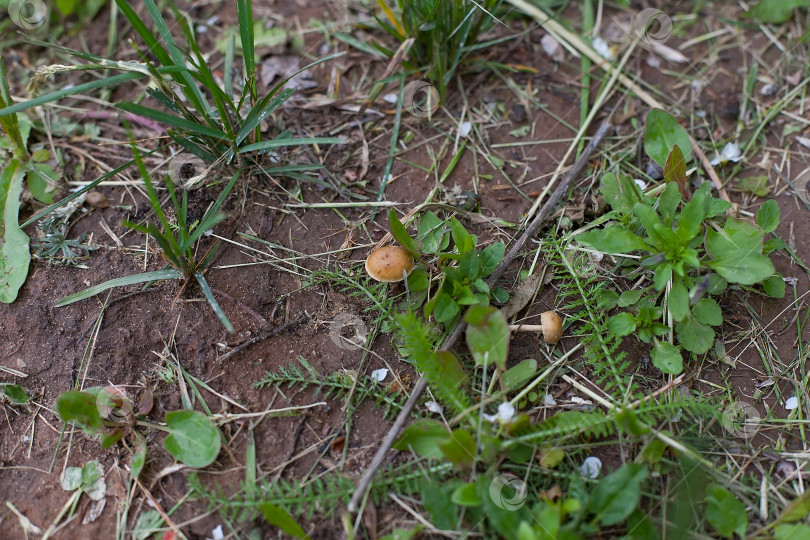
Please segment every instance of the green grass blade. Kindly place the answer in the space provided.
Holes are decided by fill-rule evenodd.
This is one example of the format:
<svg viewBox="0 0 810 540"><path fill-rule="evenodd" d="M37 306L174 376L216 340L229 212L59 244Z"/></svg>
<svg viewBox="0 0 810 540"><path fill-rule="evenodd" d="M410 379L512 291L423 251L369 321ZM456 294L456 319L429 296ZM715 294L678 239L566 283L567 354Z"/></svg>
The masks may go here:
<svg viewBox="0 0 810 540"><path fill-rule="evenodd" d="M239 131L236 136L236 142L238 146L263 120L285 102L295 91L291 89L286 89L271 100L270 95L266 96L249 111Z"/></svg>
<svg viewBox="0 0 810 540"><path fill-rule="evenodd" d="M66 297L58 302L54 307L62 307L91 297L99 293L112 288L150 281L156 280L177 279L183 276L178 270L171 269L137 274L120 278L116 278L102 283Z"/></svg>
<svg viewBox="0 0 810 540"><path fill-rule="evenodd" d="M201 273L197 272L195 276L204 294L206 299L221 322L228 332L233 332L234 328L214 296L209 285Z"/></svg>
<svg viewBox="0 0 810 540"><path fill-rule="evenodd" d="M309 138L302 138L276 139L247 145L241 148L239 153L241 154L253 151L260 151L289 146L295 146L311 144L343 144L347 141L343 138L327 137L313 137Z"/></svg>
<svg viewBox="0 0 810 540"><path fill-rule="evenodd" d="M121 102L115 105L125 111L188 131L201 135L212 137L218 139L228 139L227 135L223 132L201 124L179 117L175 116L140 105L129 102Z"/></svg>
<svg viewBox="0 0 810 540"><path fill-rule="evenodd" d="M255 79L255 54L254 45L255 41L254 30L254 25L251 0L237 0L236 2L242 48L246 79L250 81ZM255 99L255 84L252 87L252 94Z"/></svg>
<svg viewBox="0 0 810 540"><path fill-rule="evenodd" d="M162 65L172 65L171 59L165 49L161 46L156 37L146 25L140 17L129 4L127 0L116 0L116 4L133 27L133 28L141 37L144 41L147 47L155 56Z"/></svg>

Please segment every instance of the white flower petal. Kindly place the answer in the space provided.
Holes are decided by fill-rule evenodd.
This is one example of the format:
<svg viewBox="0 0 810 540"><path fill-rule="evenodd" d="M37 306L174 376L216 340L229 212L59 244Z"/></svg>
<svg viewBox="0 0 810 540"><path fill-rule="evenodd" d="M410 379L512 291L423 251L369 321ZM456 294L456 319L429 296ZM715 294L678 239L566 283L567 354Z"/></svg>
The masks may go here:
<svg viewBox="0 0 810 540"><path fill-rule="evenodd" d="M557 405L556 401L552 395L548 394L547 393L544 397L544 404L547 406L555 406Z"/></svg>
<svg viewBox="0 0 810 540"><path fill-rule="evenodd" d="M471 122L462 122L459 127L458 129L458 133L461 138L465 138L470 134L472 127L472 126Z"/></svg>
<svg viewBox="0 0 810 540"><path fill-rule="evenodd" d="M581 466L581 473L585 476L589 478L594 479L598 477L600 473L602 466L602 462L598 457L590 456L586 458Z"/></svg>
<svg viewBox="0 0 810 540"><path fill-rule="evenodd" d="M546 34L541 39L540 44L547 55L555 62L562 62L564 59L564 52L559 42L550 34Z"/></svg>
<svg viewBox="0 0 810 540"><path fill-rule="evenodd" d="M387 103L392 104L396 104L398 101L398 95L395 93L391 93L383 95L383 100Z"/></svg>
<svg viewBox="0 0 810 540"><path fill-rule="evenodd" d="M720 153L715 156L710 162L712 166L723 164L730 161L735 163L741 161L743 157L739 144L736 142L726 143Z"/></svg>
<svg viewBox="0 0 810 540"><path fill-rule="evenodd" d="M600 37L594 37L592 41L593 48L599 55L608 60L613 60L615 57L614 53L606 41Z"/></svg>
<svg viewBox="0 0 810 540"><path fill-rule="evenodd" d="M498 406L498 416L500 421L504 423L510 422L514 417L515 413L515 409L513 405L509 402L505 402Z"/></svg>
<svg viewBox="0 0 810 540"><path fill-rule="evenodd" d="M222 525L218 525L217 527L212 530L212 540L224 540L225 536L223 530Z"/></svg>
<svg viewBox="0 0 810 540"><path fill-rule="evenodd" d="M785 405L785 409L789 410L793 410L798 408L799 404L798 398L796 396L792 396L786 400Z"/></svg>
<svg viewBox="0 0 810 540"><path fill-rule="evenodd" d="M644 181L640 179L634 179L634 182L638 185L641 190L641 191L645 191L647 188L647 183Z"/></svg>
<svg viewBox="0 0 810 540"><path fill-rule="evenodd" d="M389 370L385 368L384 368L373 371L370 376L371 379L377 382L382 382L387 377Z"/></svg>
<svg viewBox="0 0 810 540"><path fill-rule="evenodd" d="M426 403L426 407L428 411L433 413L440 414L443 412L443 407L434 401L429 401Z"/></svg>

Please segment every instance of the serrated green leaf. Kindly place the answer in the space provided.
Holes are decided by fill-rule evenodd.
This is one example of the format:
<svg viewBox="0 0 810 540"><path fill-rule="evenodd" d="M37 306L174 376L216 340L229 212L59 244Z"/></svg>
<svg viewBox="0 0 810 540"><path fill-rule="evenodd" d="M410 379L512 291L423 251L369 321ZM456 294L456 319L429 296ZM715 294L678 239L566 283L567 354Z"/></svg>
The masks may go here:
<svg viewBox="0 0 810 540"><path fill-rule="evenodd" d="M678 337L679 344L686 350L696 354L702 354L708 351L714 343L715 333L711 327L699 321L691 316L689 316L676 326L675 330Z"/></svg>
<svg viewBox="0 0 810 540"><path fill-rule="evenodd" d="M721 308L714 299L708 298L703 298L692 307L692 312L696 319L702 323L714 326L718 326L722 325L723 320Z"/></svg>

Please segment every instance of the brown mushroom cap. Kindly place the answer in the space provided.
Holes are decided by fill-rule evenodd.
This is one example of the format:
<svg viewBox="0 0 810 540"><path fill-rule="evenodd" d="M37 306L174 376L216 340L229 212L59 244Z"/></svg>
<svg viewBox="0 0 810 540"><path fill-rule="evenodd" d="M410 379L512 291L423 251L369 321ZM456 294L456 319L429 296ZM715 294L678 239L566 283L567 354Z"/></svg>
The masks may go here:
<svg viewBox="0 0 810 540"><path fill-rule="evenodd" d="M544 341L548 344L554 344L558 343L562 335L562 326L560 317L553 311L548 311L541 314L541 322Z"/></svg>
<svg viewBox="0 0 810 540"><path fill-rule="evenodd" d="M399 246L387 246L372 251L365 262L365 268L367 272L373 279L383 282L396 282L401 281L414 269L414 259L407 250Z"/></svg>

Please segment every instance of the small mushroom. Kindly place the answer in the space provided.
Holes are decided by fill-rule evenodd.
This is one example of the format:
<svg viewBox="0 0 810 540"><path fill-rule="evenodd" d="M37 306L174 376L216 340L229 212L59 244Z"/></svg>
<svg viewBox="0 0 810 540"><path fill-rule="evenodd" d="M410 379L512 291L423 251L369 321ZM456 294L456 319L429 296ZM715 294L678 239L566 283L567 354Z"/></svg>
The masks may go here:
<svg viewBox="0 0 810 540"><path fill-rule="evenodd" d="M401 281L407 277L414 268L414 259L407 250L399 246L387 246L372 251L365 262L365 268L368 274L374 279L381 282L396 282Z"/></svg>
<svg viewBox="0 0 810 540"><path fill-rule="evenodd" d="M541 314L541 325L510 325L510 330L517 331L527 331L542 332L544 341L548 344L554 345L558 343L562 336L562 323L560 318L555 311L548 311Z"/></svg>
<svg viewBox="0 0 810 540"><path fill-rule="evenodd" d="M103 193L94 190L92 190L87 193L86 198L86 202L91 205L98 208L108 208L109 204L107 199Z"/></svg>

